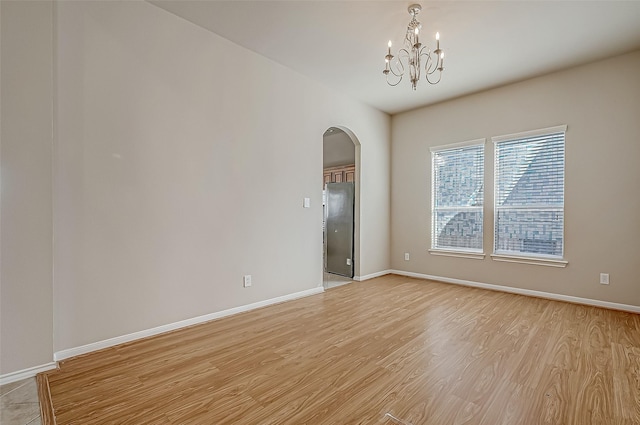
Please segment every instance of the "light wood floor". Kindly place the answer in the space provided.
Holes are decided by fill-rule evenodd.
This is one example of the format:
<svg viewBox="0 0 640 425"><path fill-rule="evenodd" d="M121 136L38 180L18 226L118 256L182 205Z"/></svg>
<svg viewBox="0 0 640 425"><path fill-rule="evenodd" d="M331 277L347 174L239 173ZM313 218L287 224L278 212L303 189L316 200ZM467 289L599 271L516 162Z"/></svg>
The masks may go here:
<svg viewBox="0 0 640 425"><path fill-rule="evenodd" d="M297 424L396 424L386 412L412 425L640 424L640 315L389 275L365 282L356 282L311 297L276 305L65 361L59 371L48 374L51 399L58 425L71 424Z"/></svg>

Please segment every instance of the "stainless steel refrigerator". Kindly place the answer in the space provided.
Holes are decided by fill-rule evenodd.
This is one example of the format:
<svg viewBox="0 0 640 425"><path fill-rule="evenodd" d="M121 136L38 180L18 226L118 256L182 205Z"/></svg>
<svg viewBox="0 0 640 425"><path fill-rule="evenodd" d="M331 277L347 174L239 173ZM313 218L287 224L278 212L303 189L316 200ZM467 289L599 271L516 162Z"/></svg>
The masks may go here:
<svg viewBox="0 0 640 425"><path fill-rule="evenodd" d="M331 273L349 277L353 277L354 219L354 207L355 187L353 182L346 183L326 183L325 189L325 271Z"/></svg>

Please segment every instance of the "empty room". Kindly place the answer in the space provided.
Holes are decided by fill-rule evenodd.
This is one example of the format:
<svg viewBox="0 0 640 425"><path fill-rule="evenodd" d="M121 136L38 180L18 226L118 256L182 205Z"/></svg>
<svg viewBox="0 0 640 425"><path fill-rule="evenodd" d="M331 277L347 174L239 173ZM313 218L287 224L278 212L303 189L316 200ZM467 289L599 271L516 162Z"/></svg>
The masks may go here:
<svg viewBox="0 0 640 425"><path fill-rule="evenodd" d="M535 425L640 425L640 1L194 1L190 0L38 1L0 0L0 423L4 425L102 424Z"/></svg>

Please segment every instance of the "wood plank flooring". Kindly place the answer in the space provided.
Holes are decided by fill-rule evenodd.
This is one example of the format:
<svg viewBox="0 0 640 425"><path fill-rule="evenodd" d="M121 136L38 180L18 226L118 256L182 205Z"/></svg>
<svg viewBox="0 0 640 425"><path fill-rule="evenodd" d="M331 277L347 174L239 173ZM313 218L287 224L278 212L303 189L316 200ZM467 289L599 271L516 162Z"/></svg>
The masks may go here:
<svg viewBox="0 0 640 425"><path fill-rule="evenodd" d="M437 425L640 424L640 315L409 278L391 275L364 282L356 282L314 296L252 311L61 362L60 370L48 373L51 399L58 425L75 424L260 424L398 424L386 412L411 425Z"/></svg>

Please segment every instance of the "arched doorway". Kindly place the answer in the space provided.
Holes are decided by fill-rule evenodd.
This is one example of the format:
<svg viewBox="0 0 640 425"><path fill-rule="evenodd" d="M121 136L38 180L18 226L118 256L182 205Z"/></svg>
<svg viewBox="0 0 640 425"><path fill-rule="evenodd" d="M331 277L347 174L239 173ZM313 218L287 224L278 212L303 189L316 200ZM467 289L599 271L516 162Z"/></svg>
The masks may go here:
<svg viewBox="0 0 640 425"><path fill-rule="evenodd" d="M327 289L343 285L350 282L359 275L359 205L360 183L359 173L360 165L360 145L351 131L343 127L334 126L327 129L323 135L323 286Z"/></svg>

